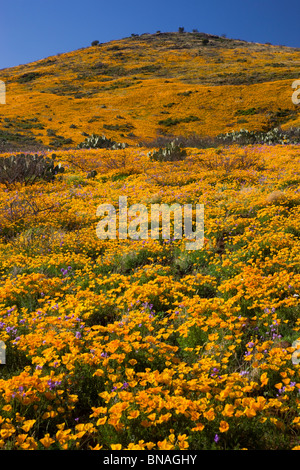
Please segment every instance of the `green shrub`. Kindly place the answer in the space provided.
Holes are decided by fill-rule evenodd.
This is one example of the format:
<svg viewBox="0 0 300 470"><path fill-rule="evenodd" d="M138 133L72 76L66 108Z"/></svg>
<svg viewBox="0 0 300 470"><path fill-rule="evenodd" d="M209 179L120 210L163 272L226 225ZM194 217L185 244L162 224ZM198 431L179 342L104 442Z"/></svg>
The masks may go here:
<svg viewBox="0 0 300 470"><path fill-rule="evenodd" d="M50 141L49 144L52 147L58 148L67 146L72 145L73 141L71 138L66 138L62 136L58 135L55 135L55 138Z"/></svg>
<svg viewBox="0 0 300 470"><path fill-rule="evenodd" d="M174 118L170 117L164 120L160 120L158 123L159 125L163 125L167 127L173 126L182 123L187 123L197 121L201 120L200 119L199 117L192 115L190 115L184 118Z"/></svg>
<svg viewBox="0 0 300 470"><path fill-rule="evenodd" d="M254 144L266 144L270 145L283 144L300 144L300 128L291 128L285 131L278 127L277 127L266 132L258 131L260 132L251 131L244 129L240 129L239 131L235 131L229 132L225 134L221 134L216 138L225 143L235 143L243 145Z"/></svg>
<svg viewBox="0 0 300 470"><path fill-rule="evenodd" d="M4 118L5 125L4 123L3 127L6 128L13 128L18 131L20 130L27 129L44 129L44 125L43 124L38 122L38 118L34 116L34 118L23 119L15 118Z"/></svg>
<svg viewBox="0 0 300 470"><path fill-rule="evenodd" d="M258 112L257 108L253 107L251 108L250 108L243 110L237 110L235 114L238 115L253 115L258 113Z"/></svg>
<svg viewBox="0 0 300 470"><path fill-rule="evenodd" d="M167 146L156 151L150 152L148 153L148 157L149 155L151 161L157 161L161 162L172 161L177 161L184 160L186 156L187 155L185 150L180 143L179 144L177 140L175 140L165 145Z"/></svg>
<svg viewBox="0 0 300 470"><path fill-rule="evenodd" d="M105 124L103 126L104 129L116 131L121 131L125 132L130 130L134 128L134 126L133 125L129 123L125 123L125 124Z"/></svg>
<svg viewBox="0 0 300 470"><path fill-rule="evenodd" d="M189 96L194 92L191 90L183 92L181 92L177 93L178 96Z"/></svg>
<svg viewBox="0 0 300 470"><path fill-rule="evenodd" d="M90 178L94 179L97 175L97 171L95 170L90 170L92 171L88 172L87 176L88 180Z"/></svg>
<svg viewBox="0 0 300 470"><path fill-rule="evenodd" d="M41 73L37 72L29 72L20 76L17 80L20 83L25 83L30 82L35 79L41 76Z"/></svg>
<svg viewBox="0 0 300 470"><path fill-rule="evenodd" d="M21 147L28 149L30 147L34 147L33 151L37 151L44 147L41 141L37 140L34 135L25 135L18 132L14 132L8 131L4 129L0 129L0 150L6 153L11 152L15 150L20 151Z"/></svg>
<svg viewBox="0 0 300 470"><path fill-rule="evenodd" d="M54 180L56 174L64 172L64 167L62 167L60 163L56 165L54 162L56 158L56 154L52 154L51 158L45 157L43 155L33 154L35 155L27 154L18 154L17 155L13 155L4 158L0 158L0 183L4 184L8 187L13 184L18 182L23 183L26 185L33 184L38 179L42 179L48 181Z"/></svg>
<svg viewBox="0 0 300 470"><path fill-rule="evenodd" d="M92 136L85 137L87 138L76 147L79 148L96 148L117 149L121 149L126 148L127 144L125 143L118 143L114 141L109 138L106 138L105 135L100 136L95 134L90 135Z"/></svg>

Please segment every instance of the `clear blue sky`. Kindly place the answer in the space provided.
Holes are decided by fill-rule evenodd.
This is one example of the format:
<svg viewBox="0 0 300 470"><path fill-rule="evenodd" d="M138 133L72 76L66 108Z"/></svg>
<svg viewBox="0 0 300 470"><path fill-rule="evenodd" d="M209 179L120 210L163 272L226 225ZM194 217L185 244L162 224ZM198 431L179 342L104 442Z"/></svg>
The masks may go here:
<svg viewBox="0 0 300 470"><path fill-rule="evenodd" d="M2 0L0 7L1 28L0 33L0 68L10 67L38 60L59 53L66 52L88 46L94 40L105 42L130 36L131 34L154 33L159 29L163 32L178 31L178 27L183 26L187 32L196 29L200 32L220 35L225 34L228 38L241 39L249 41L296 47L300 47L300 25L299 21L300 5L296 0L285 2L277 0L152 0L148 2L141 0L49 0Z"/></svg>

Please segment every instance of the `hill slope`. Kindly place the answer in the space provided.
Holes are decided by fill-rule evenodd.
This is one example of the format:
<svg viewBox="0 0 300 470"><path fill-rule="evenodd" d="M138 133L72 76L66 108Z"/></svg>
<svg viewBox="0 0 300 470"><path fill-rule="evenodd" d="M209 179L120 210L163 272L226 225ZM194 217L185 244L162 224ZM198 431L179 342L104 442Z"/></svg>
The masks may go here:
<svg viewBox="0 0 300 470"><path fill-rule="evenodd" d="M299 122L298 107L291 103L291 84L298 74L299 50L191 34L143 35L88 48L2 71L1 79L7 83L7 105L0 107L3 150L0 154L0 450L190 450L300 450L300 349L300 201L300 164L299 145L221 145L217 148L195 148L187 145L169 155L142 147L73 149L86 133L96 132L137 145L162 133L211 135L242 126L251 129L267 128L279 123L287 127ZM187 244L186 217L182 219L183 238L175 238L175 213L167 225L171 233L153 237L152 210L154 204L191 205L197 213L197 203L205 206L203 247L190 250ZM40 138L45 145L62 146L58 152L6 158L9 146L30 151ZM120 196L126 197L128 238L120 237ZM108 238L99 235L108 203L117 210L110 212ZM137 204L143 204L149 217L145 236L136 236L145 214ZM191 224L200 240L202 230L197 216Z"/></svg>
<svg viewBox="0 0 300 470"><path fill-rule="evenodd" d="M130 37L50 57L28 64L1 70L0 77L7 85L6 105L0 107L0 138L5 144L4 150L14 143L27 146L38 141L49 147L74 147L84 139L83 134L97 133L130 143L151 140L160 135L214 135L242 128L253 130L269 129L277 125L296 126L300 124L300 110L291 102L292 82L299 77L300 49L282 46L252 43L200 33L157 33Z"/></svg>

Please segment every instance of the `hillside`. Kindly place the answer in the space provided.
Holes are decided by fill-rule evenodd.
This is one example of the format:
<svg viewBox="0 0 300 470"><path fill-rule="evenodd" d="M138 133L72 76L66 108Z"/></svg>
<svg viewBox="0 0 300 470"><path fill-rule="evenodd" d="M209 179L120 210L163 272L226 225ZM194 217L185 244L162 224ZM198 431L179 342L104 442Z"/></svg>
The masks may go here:
<svg viewBox="0 0 300 470"><path fill-rule="evenodd" d="M212 136L242 128L253 130L267 130L279 125L285 127L300 126L300 110L291 101L292 81L299 78L300 49L288 47L254 43L199 33L182 33L176 32L137 35L49 57L32 63L1 70L0 77L6 84L6 105L0 107L0 136L2 151L8 151L12 148L37 148L42 145L53 148L72 148L84 140L84 135L95 133L133 144L152 140L161 135L192 135Z"/></svg>
<svg viewBox="0 0 300 470"><path fill-rule="evenodd" d="M236 450L300 450L300 200L299 109L291 100L291 83L299 77L300 50L194 33L161 33L131 37L90 47L1 71L0 78L7 84L7 104L0 107L0 450L123 450L167 451ZM191 207L194 219L181 218L182 237L175 237L175 211L159 233L152 231L152 210L157 204ZM203 246L189 250L187 226L195 228L196 239L203 228L197 212L197 203L205 209ZM230 145L216 135L245 127L246 144ZM107 135L102 148L76 146L92 133ZM253 131L273 129L275 125L293 129L260 134ZM173 135L188 137L181 147L172 142ZM215 145L195 145L194 134ZM127 197L128 211L118 205L121 197ZM124 228L124 214L128 238L119 235ZM112 231L103 233L104 220ZM148 214L144 222L136 214ZM165 146L158 148L159 137ZM105 210L113 216L105 218Z"/></svg>

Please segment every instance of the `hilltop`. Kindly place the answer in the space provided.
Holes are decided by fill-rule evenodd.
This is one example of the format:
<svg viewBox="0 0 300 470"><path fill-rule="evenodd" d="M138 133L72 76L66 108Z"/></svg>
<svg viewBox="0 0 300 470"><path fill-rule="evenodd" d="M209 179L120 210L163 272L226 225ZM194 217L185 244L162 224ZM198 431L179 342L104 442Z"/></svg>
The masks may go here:
<svg viewBox="0 0 300 470"><path fill-rule="evenodd" d="M291 101L292 90L291 85L294 80L299 78L300 48L255 43L196 32L176 32L164 33L158 32L154 34L142 34L108 42L53 56L27 64L1 70L0 77L6 84L6 105L0 107L0 129L1 151L8 151L13 147L26 149L42 147L53 148L74 148L88 135L95 133L134 145L152 140L160 136L178 135L187 136L193 135L212 136L244 128L251 130L269 130L279 125L285 128L300 125L300 110Z"/></svg>

